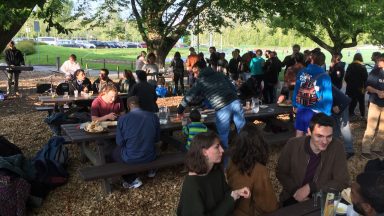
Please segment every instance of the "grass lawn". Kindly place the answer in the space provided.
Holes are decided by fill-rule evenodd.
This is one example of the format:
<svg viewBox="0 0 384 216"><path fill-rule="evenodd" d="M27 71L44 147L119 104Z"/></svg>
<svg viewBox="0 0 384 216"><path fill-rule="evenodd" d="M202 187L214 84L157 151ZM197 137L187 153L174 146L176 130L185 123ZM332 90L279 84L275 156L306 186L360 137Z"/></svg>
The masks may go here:
<svg viewBox="0 0 384 216"><path fill-rule="evenodd" d="M60 61L61 65L65 60L67 60L70 54L76 54L78 62L82 63L82 67L85 68L87 63L88 68L96 69L104 67L103 62L104 58L106 61L106 67L110 70L116 70L116 67L119 66L120 70L127 69L134 69L136 57L139 55L142 50L146 51L146 48L131 48L109 49L92 49L72 48L56 46L42 45L36 46L38 51L34 54L26 56L26 64L37 65L55 65L57 57L60 57ZM169 53L168 58L173 58L174 52L179 51L183 57L189 54L188 48L175 48ZM116 63L108 63L108 61L120 61ZM95 63L95 60L100 61ZM124 61L126 62L119 62Z"/></svg>

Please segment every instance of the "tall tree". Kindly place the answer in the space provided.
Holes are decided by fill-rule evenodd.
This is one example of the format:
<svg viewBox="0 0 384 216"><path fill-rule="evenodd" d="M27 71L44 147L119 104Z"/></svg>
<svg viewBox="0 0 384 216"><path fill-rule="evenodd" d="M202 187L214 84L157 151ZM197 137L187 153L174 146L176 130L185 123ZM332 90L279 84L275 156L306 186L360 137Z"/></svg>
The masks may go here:
<svg viewBox="0 0 384 216"><path fill-rule="evenodd" d="M281 28L285 30L294 29L303 35L309 38L322 47L332 53L340 52L344 48L353 47L357 45L358 37L360 33L369 33L373 30L372 21L380 22L380 25L383 26L384 20L377 20L377 14L382 11L382 0L341 0L337 1L331 0L324 0L320 1L316 0L281 0L277 1L263 0L260 3L271 26L277 28Z"/></svg>
<svg viewBox="0 0 384 216"><path fill-rule="evenodd" d="M67 3L68 0L27 0L29 1L21 0L0 0L0 50L4 50L7 44L21 28L30 16L33 14L37 17L42 19L48 24L46 30L49 31L52 27L56 28L59 32L64 33L68 33L69 30L64 28L60 23L55 20L56 16L60 14L63 4Z"/></svg>

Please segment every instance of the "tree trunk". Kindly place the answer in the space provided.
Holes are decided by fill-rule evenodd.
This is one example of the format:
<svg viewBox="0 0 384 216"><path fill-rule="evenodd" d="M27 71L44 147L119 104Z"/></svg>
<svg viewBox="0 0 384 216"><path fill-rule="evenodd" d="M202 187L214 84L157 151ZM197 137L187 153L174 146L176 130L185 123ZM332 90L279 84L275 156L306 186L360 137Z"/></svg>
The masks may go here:
<svg viewBox="0 0 384 216"><path fill-rule="evenodd" d="M24 24L26 20L27 22L28 17L26 17L23 23L14 23L10 26L9 30L5 30L0 28L0 50L3 51L6 47L7 45L17 33L21 28Z"/></svg>
<svg viewBox="0 0 384 216"><path fill-rule="evenodd" d="M168 37L164 38L163 38L160 36L159 35L160 39L156 40L150 40L146 41L148 54L149 53L151 52L155 53L156 57L156 62L159 68L161 68L165 67L165 60L167 56L177 42L177 40Z"/></svg>

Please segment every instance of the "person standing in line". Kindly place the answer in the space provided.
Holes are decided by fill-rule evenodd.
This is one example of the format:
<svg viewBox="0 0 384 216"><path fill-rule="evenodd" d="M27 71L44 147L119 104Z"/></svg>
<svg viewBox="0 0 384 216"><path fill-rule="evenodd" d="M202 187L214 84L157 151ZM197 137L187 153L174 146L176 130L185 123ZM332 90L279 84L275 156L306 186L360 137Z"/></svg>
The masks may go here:
<svg viewBox="0 0 384 216"><path fill-rule="evenodd" d="M6 64L9 66L24 66L25 64L23 55L20 50L17 49L13 40L8 43L8 48L4 51ZM7 79L8 83L7 88L7 94L11 93L12 84L14 87L14 94L18 96L20 95L18 87L19 83L19 76L21 71L19 70L7 70Z"/></svg>
<svg viewBox="0 0 384 216"><path fill-rule="evenodd" d="M367 71L363 63L363 59L361 53L355 53L352 63L348 65L346 72L345 78L346 86L346 93L352 100L349 107L349 113L350 117L355 117L355 108L358 102L359 103L359 107L361 118L364 118L365 114L365 93L366 83L368 75Z"/></svg>
<svg viewBox="0 0 384 216"><path fill-rule="evenodd" d="M383 149L384 147L384 69L384 54L381 54L380 58L378 58L378 67L371 71L368 77L367 82L367 89L369 96L369 100L370 104L368 110L367 126L364 135L362 142L362 157L368 159L373 159L377 156L384 157ZM375 155L371 154L374 153Z"/></svg>
<svg viewBox="0 0 384 216"><path fill-rule="evenodd" d="M263 67L265 63L265 61L262 57L262 50L258 49L257 51L256 49L256 56L253 57L250 62L249 66L250 70L250 74L257 82L257 86L261 86L261 82L263 81L264 76L264 72Z"/></svg>
<svg viewBox="0 0 384 216"><path fill-rule="evenodd" d="M175 89L176 95L184 95L184 63L179 52L175 52L174 57L174 58L171 63L171 67L173 68L173 72L174 76L173 80L175 84ZM179 90L178 85L180 81L181 92L179 92Z"/></svg>
<svg viewBox="0 0 384 216"><path fill-rule="evenodd" d="M291 66L295 64L295 55L296 53L300 53L300 45L296 44L295 43L292 47L292 53L291 55L287 55L284 59L282 63L282 66L285 66L284 75L286 74L287 69Z"/></svg>
<svg viewBox="0 0 384 216"><path fill-rule="evenodd" d="M137 55L136 66L136 70L142 70L143 66L146 64L146 60L145 60L147 53L145 51L141 51L140 55L138 57Z"/></svg>
<svg viewBox="0 0 384 216"><path fill-rule="evenodd" d="M276 93L277 87L279 83L278 77L282 67L281 65L282 65L281 61L277 58L277 53L273 51L272 50L269 54L269 59L267 60L268 64L266 62L266 66L264 68L265 71L264 76L264 86L263 93L264 103L269 104L276 103L277 99L276 98Z"/></svg>
<svg viewBox="0 0 384 216"><path fill-rule="evenodd" d="M74 75L75 71L76 71L81 68L80 64L76 61L77 59L76 55L75 54L71 54L69 57L69 59L64 62L60 68L60 72L64 73L66 81L70 81L74 79L75 78Z"/></svg>
<svg viewBox="0 0 384 216"><path fill-rule="evenodd" d="M239 54L235 49L233 52L232 50L232 57L229 62L228 67L230 78L235 81L237 81L239 79L239 75L241 71L241 58Z"/></svg>
<svg viewBox="0 0 384 216"><path fill-rule="evenodd" d="M343 88L342 87L344 77L345 73L345 62L342 62L341 60L343 56L341 53L334 53L331 60L331 64L329 70L329 74L331 78L332 84L338 88L339 89Z"/></svg>
<svg viewBox="0 0 384 216"><path fill-rule="evenodd" d="M196 63L198 60L199 62L199 57L196 53L194 48L192 47L189 48L190 54L190 56L189 54L185 63L186 69L188 73L189 86L191 87L194 82L192 68Z"/></svg>

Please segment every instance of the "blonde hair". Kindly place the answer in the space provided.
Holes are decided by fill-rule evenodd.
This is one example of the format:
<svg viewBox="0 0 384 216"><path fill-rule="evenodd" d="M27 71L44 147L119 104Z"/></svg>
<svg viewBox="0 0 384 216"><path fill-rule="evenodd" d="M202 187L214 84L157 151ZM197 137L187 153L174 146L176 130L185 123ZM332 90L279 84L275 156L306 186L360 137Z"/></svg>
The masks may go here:
<svg viewBox="0 0 384 216"><path fill-rule="evenodd" d="M104 95L111 91L113 91L117 93L118 91L115 85L113 84L108 84L104 86L101 90L100 95Z"/></svg>

